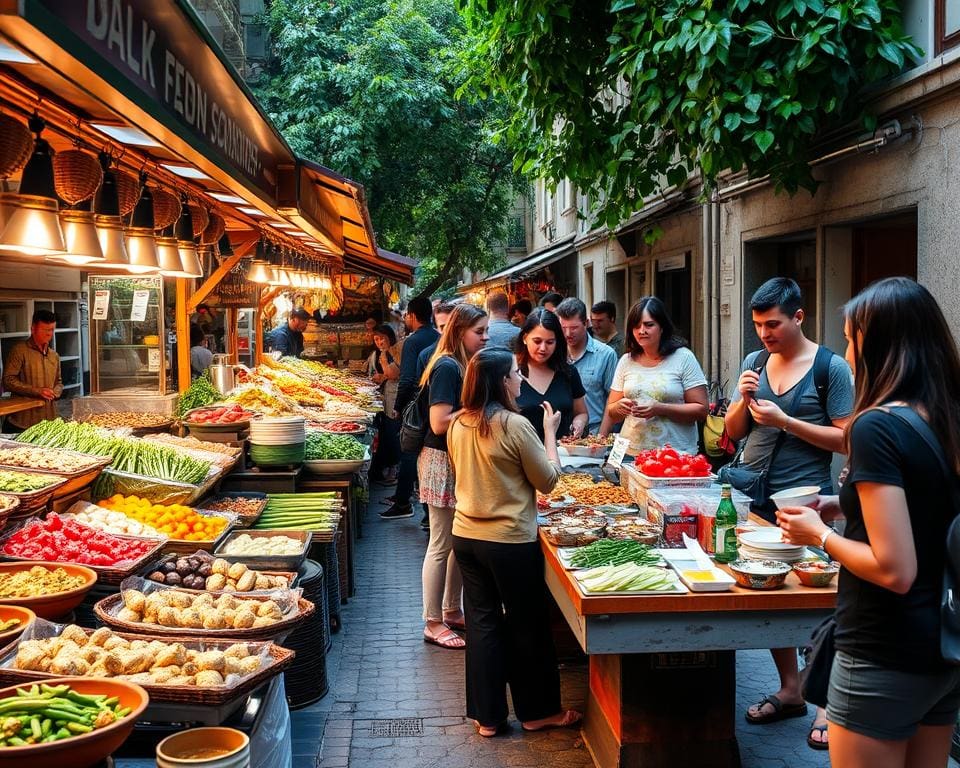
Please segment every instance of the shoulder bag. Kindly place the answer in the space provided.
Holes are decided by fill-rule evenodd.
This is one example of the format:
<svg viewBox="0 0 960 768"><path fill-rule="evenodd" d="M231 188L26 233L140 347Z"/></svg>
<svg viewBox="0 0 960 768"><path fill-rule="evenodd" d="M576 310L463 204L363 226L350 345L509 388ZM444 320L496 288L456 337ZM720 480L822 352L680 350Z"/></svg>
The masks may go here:
<svg viewBox="0 0 960 768"><path fill-rule="evenodd" d="M429 418L425 404L428 398L429 386L421 386L417 394L405 407L401 416L400 435L400 447L402 452L418 455L423 447Z"/></svg>

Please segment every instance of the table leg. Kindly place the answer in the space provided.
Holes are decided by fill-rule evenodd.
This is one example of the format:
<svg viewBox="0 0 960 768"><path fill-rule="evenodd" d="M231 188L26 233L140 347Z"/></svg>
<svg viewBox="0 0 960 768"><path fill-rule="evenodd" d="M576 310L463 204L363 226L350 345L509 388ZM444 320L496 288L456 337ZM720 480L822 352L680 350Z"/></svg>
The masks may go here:
<svg viewBox="0 0 960 768"><path fill-rule="evenodd" d="M590 655L590 685L583 733L598 768L741 768L740 756L735 734L735 651L712 651L688 653Z"/></svg>

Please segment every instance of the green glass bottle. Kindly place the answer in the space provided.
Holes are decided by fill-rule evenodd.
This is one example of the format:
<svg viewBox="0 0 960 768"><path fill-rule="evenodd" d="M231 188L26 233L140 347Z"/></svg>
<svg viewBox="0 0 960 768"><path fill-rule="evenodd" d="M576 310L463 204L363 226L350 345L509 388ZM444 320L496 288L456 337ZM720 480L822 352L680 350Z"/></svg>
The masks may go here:
<svg viewBox="0 0 960 768"><path fill-rule="evenodd" d="M736 533L736 528L738 521L737 511L732 501L731 488L730 484L723 484L721 488L721 499L717 509L714 532L715 539L715 561L722 563L727 563L736 560L738 556Z"/></svg>

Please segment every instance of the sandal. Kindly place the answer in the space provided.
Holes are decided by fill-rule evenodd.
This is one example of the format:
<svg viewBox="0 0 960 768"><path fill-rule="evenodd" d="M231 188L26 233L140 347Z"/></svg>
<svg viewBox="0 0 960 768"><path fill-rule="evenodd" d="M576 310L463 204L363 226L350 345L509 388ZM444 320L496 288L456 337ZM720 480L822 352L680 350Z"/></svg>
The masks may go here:
<svg viewBox="0 0 960 768"><path fill-rule="evenodd" d="M454 621L444 620L444 624L451 629L460 632L466 632L466 627L465 620L458 622Z"/></svg>
<svg viewBox="0 0 960 768"><path fill-rule="evenodd" d="M487 726L481 725L478 721L474 721L474 724L479 735L485 738L491 738L509 732L510 728L507 721L503 721L495 726Z"/></svg>
<svg viewBox="0 0 960 768"><path fill-rule="evenodd" d="M435 637L424 633L423 638L426 643L437 645L442 648L459 650L463 650L466 644L464 640L456 633L451 629L448 628Z"/></svg>
<svg viewBox="0 0 960 768"><path fill-rule="evenodd" d="M827 739L828 723L822 725L812 724L806 740L808 745L811 749L825 751L829 749L829 742ZM813 732L821 733L820 740L813 739Z"/></svg>
<svg viewBox="0 0 960 768"><path fill-rule="evenodd" d="M575 710L565 710L560 720L556 722L551 722L538 726L532 727L528 727L526 723L521 724L524 731L533 732L558 728L566 728L578 725L582 719L582 713Z"/></svg>
<svg viewBox="0 0 960 768"><path fill-rule="evenodd" d="M808 712L806 703L785 705L774 695L767 695L756 705L760 711L764 705L769 704L774 711L753 715L747 710L745 717L748 722L759 725L777 722L785 719L805 716Z"/></svg>

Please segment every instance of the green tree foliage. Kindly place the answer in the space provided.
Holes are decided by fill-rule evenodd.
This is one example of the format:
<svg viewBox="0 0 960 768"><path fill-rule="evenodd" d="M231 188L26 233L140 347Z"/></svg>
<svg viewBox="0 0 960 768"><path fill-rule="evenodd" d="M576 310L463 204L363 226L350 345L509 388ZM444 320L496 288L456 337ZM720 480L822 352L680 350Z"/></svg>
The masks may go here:
<svg viewBox="0 0 960 768"><path fill-rule="evenodd" d="M691 171L698 171L708 188L723 170L746 168L753 177L769 174L779 189L816 188L807 163L818 136L829 128L863 118L861 88L901 70L906 60L922 55L904 34L897 0L562 0L461 0L462 11L480 41L471 53L475 79L483 89L504 94L516 107L503 133L514 152L517 168L556 182L566 177L600 203L595 213L601 222L612 225L642 207L643 198L672 186L683 186Z"/></svg>
<svg viewBox="0 0 960 768"><path fill-rule="evenodd" d="M417 289L430 293L450 282L462 268L491 269L498 265L489 244L503 238L515 178L507 148L494 144L492 122L507 114L496 98L462 99L456 95L465 84L464 51L473 44L452 0L273 0L267 15L275 54L272 68L257 95L294 150L364 184L379 246L420 259Z"/></svg>

